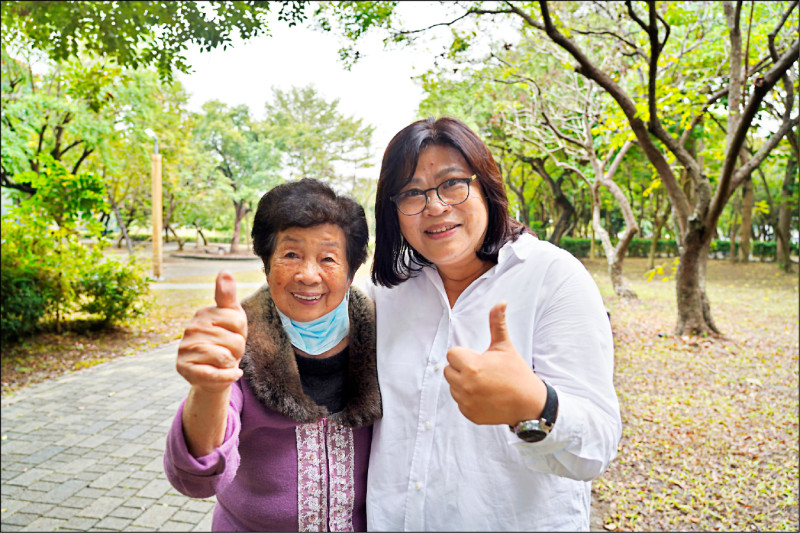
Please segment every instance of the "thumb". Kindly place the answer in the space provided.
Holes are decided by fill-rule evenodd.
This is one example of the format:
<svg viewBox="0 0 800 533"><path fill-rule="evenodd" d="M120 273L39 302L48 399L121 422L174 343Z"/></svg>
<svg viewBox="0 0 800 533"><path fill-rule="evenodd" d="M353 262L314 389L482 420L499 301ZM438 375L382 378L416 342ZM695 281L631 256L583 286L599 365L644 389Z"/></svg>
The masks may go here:
<svg viewBox="0 0 800 533"><path fill-rule="evenodd" d="M506 320L506 314L507 302L501 301L496 304L490 311L489 317L491 340L489 350L498 345L509 341L509 337L508 328Z"/></svg>
<svg viewBox="0 0 800 533"><path fill-rule="evenodd" d="M226 308L237 309L241 308L238 301L236 293L236 285L232 274L227 271L221 270L216 278L215 297L216 304L218 308Z"/></svg>

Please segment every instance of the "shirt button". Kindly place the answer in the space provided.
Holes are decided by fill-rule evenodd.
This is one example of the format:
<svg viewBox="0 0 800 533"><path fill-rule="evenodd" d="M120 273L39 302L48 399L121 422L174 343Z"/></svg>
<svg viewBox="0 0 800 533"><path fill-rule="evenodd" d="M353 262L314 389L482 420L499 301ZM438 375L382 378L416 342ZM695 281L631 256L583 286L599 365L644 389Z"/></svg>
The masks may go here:
<svg viewBox="0 0 800 533"><path fill-rule="evenodd" d="M422 484L420 482L416 482L415 485L415 489L418 491L420 491L422 487Z"/></svg>
<svg viewBox="0 0 800 533"><path fill-rule="evenodd" d="M426 430L429 430L431 427L430 421L425 421L425 422L424 426Z"/></svg>
<svg viewBox="0 0 800 533"><path fill-rule="evenodd" d="M439 369L439 364L437 363L438 364L434 364L433 368L434 372L437 372Z"/></svg>

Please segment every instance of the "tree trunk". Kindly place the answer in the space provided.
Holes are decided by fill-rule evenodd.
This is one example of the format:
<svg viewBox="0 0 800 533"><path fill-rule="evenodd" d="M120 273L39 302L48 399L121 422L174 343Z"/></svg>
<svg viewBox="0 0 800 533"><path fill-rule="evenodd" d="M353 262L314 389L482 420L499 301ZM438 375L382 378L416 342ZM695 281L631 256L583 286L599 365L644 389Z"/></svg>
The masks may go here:
<svg viewBox="0 0 800 533"><path fill-rule="evenodd" d="M230 254L238 253L239 247L239 242L242 220L250 210L246 204L246 200L243 199L238 202L234 200L235 214L235 220L232 240L229 252Z"/></svg>
<svg viewBox="0 0 800 533"><path fill-rule="evenodd" d="M739 210L735 209L739 206L733 206L733 216L731 223L729 234L730 243L729 256L729 260L734 263L738 261L738 250L737 243Z"/></svg>
<svg viewBox="0 0 800 533"><path fill-rule="evenodd" d="M549 240L550 243L559 245L560 239L569 228L569 222L575 211L574 207L567 197L563 192L561 185L563 180L563 175L557 181L546 171L544 159L537 157L533 158L525 156L519 156L521 160L529 164L534 171L548 184L552 192L555 204L559 212L559 216Z"/></svg>
<svg viewBox="0 0 800 533"><path fill-rule="evenodd" d="M595 233L599 235L608 266L609 275L616 295L623 298L637 298L636 293L629 286L623 274L623 262L626 250L629 243L636 231L636 225L628 225L625 233L618 243L616 249L612 244L608 232L601 223L600 211L599 188L600 181L598 181L592 186L593 208L593 228Z"/></svg>
<svg viewBox="0 0 800 533"><path fill-rule="evenodd" d="M124 238L129 255L133 255L133 248L131 240L128 234L127 228L125 224L119 211L118 207L109 194L109 200L114 213L118 224L121 230L122 238Z"/></svg>
<svg viewBox="0 0 800 533"><path fill-rule="evenodd" d="M786 272L791 272L791 264L790 227L792 216L791 202L793 185L797 176L797 159L791 158L787 163L784 179L781 190L781 199L778 216L778 222L775 229L777 244L777 260L779 267Z"/></svg>
<svg viewBox="0 0 800 533"><path fill-rule="evenodd" d="M705 274L710 238L704 236L705 230L701 228L689 230L684 240L684 250L676 274L676 291L678 311L678 323L676 329L676 335L702 335L710 333L720 333L712 319L710 311L710 303L705 292Z"/></svg>
<svg viewBox="0 0 800 533"><path fill-rule="evenodd" d="M749 263L750 249L750 245L752 229L752 213L755 200L752 181L749 176L742 185L742 193L741 224L739 230L740 237L739 256L740 263Z"/></svg>
<svg viewBox="0 0 800 533"><path fill-rule="evenodd" d="M208 244L207 240L201 228L197 222L197 220L196 219L193 223L193 224L196 230L196 247L199 248L200 244L199 245L201 237L202 239L204 247Z"/></svg>
<svg viewBox="0 0 800 533"><path fill-rule="evenodd" d="M659 213L660 205L661 193L657 192L655 193L656 201L655 210L654 208L655 217L652 236L648 256L648 264L647 268L651 271L654 267L654 261L657 248L663 229L670 215L670 206L668 201L663 202L665 209L663 213Z"/></svg>
<svg viewBox="0 0 800 533"><path fill-rule="evenodd" d="M178 245L178 251L183 251L183 248L186 241L185 240L181 240L174 228L173 229L171 225L169 225L164 229L168 232L166 233L172 232L173 235Z"/></svg>

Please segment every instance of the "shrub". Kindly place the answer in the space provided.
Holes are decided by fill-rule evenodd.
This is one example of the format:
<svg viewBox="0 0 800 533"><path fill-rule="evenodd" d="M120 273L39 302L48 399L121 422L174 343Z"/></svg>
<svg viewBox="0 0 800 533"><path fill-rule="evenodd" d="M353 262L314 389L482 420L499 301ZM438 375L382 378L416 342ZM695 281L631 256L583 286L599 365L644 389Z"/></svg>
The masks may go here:
<svg viewBox="0 0 800 533"><path fill-rule="evenodd" d="M141 315L143 311L144 301L143 297L149 292L146 273L131 260L124 264L114 260L108 259L83 273L76 285L76 293L82 295L80 309L91 314L99 315L104 324L119 322L126 318Z"/></svg>
<svg viewBox="0 0 800 533"><path fill-rule="evenodd" d="M0 324L1 332L0 343L4 345L27 335L36 330L41 319L52 310L54 297L58 290L58 285L52 277L46 270L29 265L21 266L4 261L0 278Z"/></svg>
<svg viewBox="0 0 800 533"><path fill-rule="evenodd" d="M137 303L147 290L146 277L130 260L125 264L105 258L102 251L109 243L101 237L102 226L97 222L97 213L106 206L102 196L103 184L99 177L90 173L73 176L58 161L42 156L42 173L23 173L23 177L37 187L37 193L29 197L17 196L17 202L1 215L3 302L1 311L4 343L34 331L40 322L53 316L58 332L66 315L80 309L100 316L103 323L118 321L127 314L139 312ZM96 240L88 245L80 236L86 232Z"/></svg>
<svg viewBox="0 0 800 533"><path fill-rule="evenodd" d="M777 243L773 241L764 242L762 241L751 242L751 254L755 257L762 261L768 260L772 261L776 260L777 255Z"/></svg>
<svg viewBox="0 0 800 533"><path fill-rule="evenodd" d="M591 244L591 239L583 238L562 237L559 242L559 246L573 254L574 256L579 258L588 257ZM597 249L602 253L602 245L599 239L595 241Z"/></svg>

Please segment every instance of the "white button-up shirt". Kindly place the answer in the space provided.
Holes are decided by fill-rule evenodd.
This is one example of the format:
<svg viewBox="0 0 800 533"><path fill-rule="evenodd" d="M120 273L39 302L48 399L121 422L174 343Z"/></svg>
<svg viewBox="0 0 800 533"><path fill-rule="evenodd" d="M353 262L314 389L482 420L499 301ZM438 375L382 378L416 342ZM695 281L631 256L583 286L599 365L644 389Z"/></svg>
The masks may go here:
<svg viewBox="0 0 800 533"><path fill-rule="evenodd" d="M374 427L367 493L368 530L416 531L521 530L588 530L592 479L600 475L614 458L621 433L619 406L613 383L613 342L609 321L599 290L584 266L568 252L527 234L501 248L497 264L465 289L451 310L438 270L428 266L419 275L391 289L369 284L367 289L377 305L377 364L383 404L383 417ZM483 353L490 343L489 309L500 300L506 300L508 329L515 348L542 378L558 392L559 408L556 426L542 442L526 443L510 432L507 425L476 425L464 417L453 398L443 374L448 349L459 344Z"/></svg>

